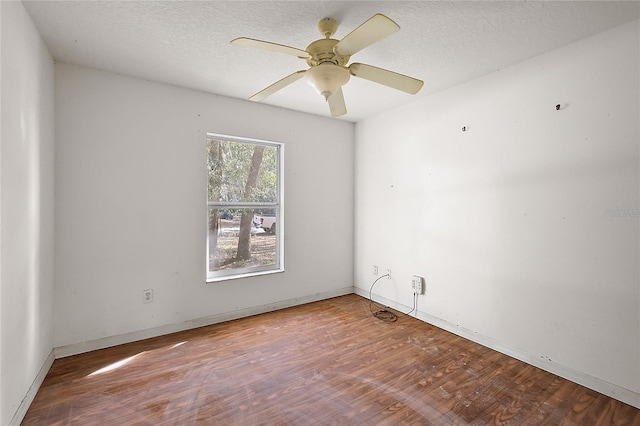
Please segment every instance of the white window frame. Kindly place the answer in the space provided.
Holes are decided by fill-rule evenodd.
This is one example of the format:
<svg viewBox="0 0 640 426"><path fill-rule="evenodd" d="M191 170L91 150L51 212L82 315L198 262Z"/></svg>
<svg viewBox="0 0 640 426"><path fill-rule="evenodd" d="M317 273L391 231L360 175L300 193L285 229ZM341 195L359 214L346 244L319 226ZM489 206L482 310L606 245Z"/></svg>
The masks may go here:
<svg viewBox="0 0 640 426"><path fill-rule="evenodd" d="M276 191L276 201L272 203L268 202L222 202L208 201L208 181L207 179L206 208L206 256L205 260L206 268L206 282L209 283L276 273L284 272L284 234L285 230L284 221L284 155L285 144L281 142L262 140L207 132L207 139L211 138L247 144L271 146L277 148L277 168ZM274 265L270 265L233 269L213 272L209 271L209 210L211 208L221 208L274 209L276 213L276 256Z"/></svg>

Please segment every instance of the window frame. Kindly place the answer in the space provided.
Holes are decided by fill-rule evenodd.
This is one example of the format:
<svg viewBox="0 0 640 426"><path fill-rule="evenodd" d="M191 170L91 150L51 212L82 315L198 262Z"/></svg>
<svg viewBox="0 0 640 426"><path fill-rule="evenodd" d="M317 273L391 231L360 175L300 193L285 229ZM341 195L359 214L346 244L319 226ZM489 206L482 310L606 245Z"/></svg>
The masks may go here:
<svg viewBox="0 0 640 426"><path fill-rule="evenodd" d="M206 237L205 264L206 282L210 283L284 272L284 233L285 229L284 222L284 169L285 143L272 141L207 132L206 140L212 138L232 142L273 147L277 148L276 161L277 174L276 179L276 200L272 202L232 202L210 201L208 194L209 184L207 178L206 207ZM225 209L274 209L276 218L275 224L277 230L275 234L276 247L275 265L269 265L248 267L211 272L209 268L210 251L209 242L209 216L211 208Z"/></svg>

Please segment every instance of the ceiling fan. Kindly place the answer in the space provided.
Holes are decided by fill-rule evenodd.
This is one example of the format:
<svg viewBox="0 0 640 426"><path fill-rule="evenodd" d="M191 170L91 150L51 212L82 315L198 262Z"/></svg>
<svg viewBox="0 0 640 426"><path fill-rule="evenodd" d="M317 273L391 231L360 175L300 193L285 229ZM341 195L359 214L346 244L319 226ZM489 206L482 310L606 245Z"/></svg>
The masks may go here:
<svg viewBox="0 0 640 426"><path fill-rule="evenodd" d="M352 75L365 79L414 95L423 87L423 81L388 70L361 63L353 63L346 67L351 56L368 46L398 31L400 28L394 21L382 14L376 14L340 40L330 38L336 32L338 25L333 18L325 18L319 21L318 28L324 37L313 42L304 50L280 44L243 37L233 39L231 43L238 46L257 48L269 51L291 55L305 59L310 68L306 70L299 70L283 78L250 97L250 100L259 102L292 83L304 77L315 90L327 101L332 117L341 116L347 112L341 86L346 84Z"/></svg>

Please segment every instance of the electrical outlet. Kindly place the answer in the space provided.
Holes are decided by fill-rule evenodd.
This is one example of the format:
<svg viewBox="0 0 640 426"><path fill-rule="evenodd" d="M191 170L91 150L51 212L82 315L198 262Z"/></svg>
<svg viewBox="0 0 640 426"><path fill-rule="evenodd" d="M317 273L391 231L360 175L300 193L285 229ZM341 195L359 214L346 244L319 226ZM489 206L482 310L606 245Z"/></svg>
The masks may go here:
<svg viewBox="0 0 640 426"><path fill-rule="evenodd" d="M390 281L391 277L391 269L387 269L387 279L389 279Z"/></svg>
<svg viewBox="0 0 640 426"><path fill-rule="evenodd" d="M153 302L153 289L145 289L147 290L143 290L143 303L149 303Z"/></svg>
<svg viewBox="0 0 640 426"><path fill-rule="evenodd" d="M414 275L412 278L412 287L415 293L419 294L423 294L424 290L424 281L423 277L418 276Z"/></svg>
<svg viewBox="0 0 640 426"><path fill-rule="evenodd" d="M378 276L378 267L377 265L373 265L373 274L374 276Z"/></svg>

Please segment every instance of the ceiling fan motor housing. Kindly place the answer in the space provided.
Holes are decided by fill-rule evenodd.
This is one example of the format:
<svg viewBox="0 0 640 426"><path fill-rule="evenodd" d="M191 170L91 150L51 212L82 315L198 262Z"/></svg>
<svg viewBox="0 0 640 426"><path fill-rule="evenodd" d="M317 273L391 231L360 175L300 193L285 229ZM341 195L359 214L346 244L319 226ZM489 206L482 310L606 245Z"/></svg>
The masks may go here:
<svg viewBox="0 0 640 426"><path fill-rule="evenodd" d="M311 43L305 50L309 53L311 57L306 59L307 64L312 67L325 62L330 62L337 65L344 66L349 60L350 56L337 55L334 51L334 46L340 41L335 39L327 38L317 40Z"/></svg>

